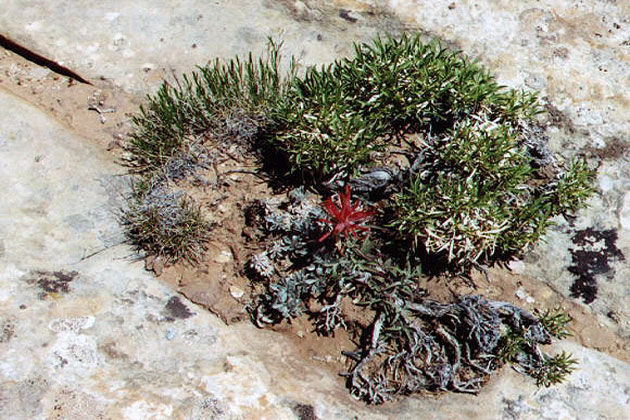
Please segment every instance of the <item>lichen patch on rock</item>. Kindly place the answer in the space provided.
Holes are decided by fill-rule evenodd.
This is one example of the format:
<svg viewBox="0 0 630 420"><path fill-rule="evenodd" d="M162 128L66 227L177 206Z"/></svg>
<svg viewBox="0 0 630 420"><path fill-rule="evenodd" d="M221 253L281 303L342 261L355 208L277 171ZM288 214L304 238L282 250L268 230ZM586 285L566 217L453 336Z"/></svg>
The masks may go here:
<svg viewBox="0 0 630 420"><path fill-rule="evenodd" d="M572 238L574 248L570 249L573 264L567 269L577 277L571 287L572 297L580 298L587 304L592 303L597 297L597 277L602 276L610 280L614 277L614 270L611 266L612 261L624 261L625 257L616 245L618 237L617 231L613 229L603 230L587 229L576 231Z"/></svg>

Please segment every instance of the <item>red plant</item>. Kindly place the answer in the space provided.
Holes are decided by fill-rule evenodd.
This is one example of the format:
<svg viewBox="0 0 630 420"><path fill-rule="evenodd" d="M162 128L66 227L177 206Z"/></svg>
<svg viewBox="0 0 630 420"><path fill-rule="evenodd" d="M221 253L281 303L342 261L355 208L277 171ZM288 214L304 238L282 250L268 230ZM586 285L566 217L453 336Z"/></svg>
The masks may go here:
<svg viewBox="0 0 630 420"><path fill-rule="evenodd" d="M376 213L372 210L360 210L361 203L359 201L352 203L350 197L351 189L348 184L345 189L345 193L338 193L340 207L335 204L332 197L325 200L322 206L333 220L323 219L319 219L319 221L332 225L333 229L319 238L318 242L322 242L332 234L333 238L343 235L351 234L356 237L358 231L366 231L370 228L357 224Z"/></svg>

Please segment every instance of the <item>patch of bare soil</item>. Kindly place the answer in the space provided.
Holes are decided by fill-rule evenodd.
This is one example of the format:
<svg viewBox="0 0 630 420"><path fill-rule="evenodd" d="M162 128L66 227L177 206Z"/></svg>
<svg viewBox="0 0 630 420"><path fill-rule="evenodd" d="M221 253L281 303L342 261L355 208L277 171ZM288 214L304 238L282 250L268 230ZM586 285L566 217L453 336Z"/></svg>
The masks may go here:
<svg viewBox="0 0 630 420"><path fill-rule="evenodd" d="M264 285L250 279L246 272L246 262L255 254L265 249L266 243L248 223L247 209L254 201L262 199L281 200L286 198L286 192L274 192L265 178L259 171L255 160L244 156L241 150L235 147L226 154L220 154L216 161L206 169L198 171L195 178L204 180L204 187L195 182L186 185L187 181L180 183L206 211L206 216L213 224L207 251L199 264L185 264L165 265L160 261L153 258L147 259L145 265L163 280L179 290L188 299L206 308L228 324L251 320L246 308L255 305L256 297L265 290ZM313 325L306 315L289 323L278 324L269 328L288 337L295 345L298 352L305 360L328 367L336 374L347 370L347 359L340 352L355 349L352 340L358 340L357 335L362 328L336 331L334 335L325 337L315 333ZM360 326L355 315L348 325L367 327L367 321Z"/></svg>
<svg viewBox="0 0 630 420"><path fill-rule="evenodd" d="M284 199L286 194L273 192L267 181L260 175L255 161L234 148L198 174L206 183L187 188L214 223L207 251L202 261L194 266L183 264L165 266L164 262L153 258L146 259L146 267L189 299L205 307L227 323L250 322L246 308L265 287L247 278L245 264L252 255L264 249L265 244L246 223L246 209L255 199L272 198ZM141 99L115 88L105 80L94 81L94 85L81 83L38 66L11 52L0 48L0 87L40 108L78 133L90 139L119 159L123 153L121 146L130 128L130 116L137 111ZM529 276L516 274L507 268L496 267L488 270L487 277L481 273L474 273L471 280L435 278L422 285L434 300L450 301L458 294L481 294L490 299L505 301L529 310L561 307L574 318L571 328L573 339L583 345L609 354L630 363L630 341L617 335L612 321L599 319L586 305L567 298L548 284ZM340 352L355 349L362 329L368 326L373 314L346 311L344 313L349 330L337 330L333 336L318 336L307 315L271 328L290 339L306 362L322 365L336 374L348 370L347 360Z"/></svg>
<svg viewBox="0 0 630 420"><path fill-rule="evenodd" d="M39 66L8 50L0 48L0 87L38 107L75 132L88 139L95 140L100 148L114 152L117 158L121 156L123 141L130 128L130 116L138 110L141 99L114 88L108 80L93 81L91 85L80 82L70 77L58 74L47 68Z"/></svg>

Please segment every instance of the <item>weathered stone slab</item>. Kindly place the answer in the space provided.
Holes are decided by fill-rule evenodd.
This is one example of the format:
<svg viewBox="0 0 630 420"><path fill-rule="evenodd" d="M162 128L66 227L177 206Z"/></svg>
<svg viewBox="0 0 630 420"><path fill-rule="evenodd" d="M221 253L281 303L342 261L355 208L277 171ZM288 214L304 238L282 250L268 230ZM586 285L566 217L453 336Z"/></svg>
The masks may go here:
<svg viewBox="0 0 630 420"><path fill-rule="evenodd" d="M321 2L312 5L301 1L267 0L226 0L206 1L186 0L174 2L169 0L121 2L116 0L84 1L65 0L50 2L34 2L19 0L4 0L0 12L0 32L14 41L78 73L83 77L97 81L102 77L128 90L142 93L155 88L162 78L189 71L217 57L231 57L236 54L263 53L268 36L284 42L283 54L299 57L302 64L307 65L329 62L351 51L352 42L366 40L372 37L375 25L396 29L397 23L393 18L386 21L380 16L367 14L372 9L356 2L366 13L352 14L339 2Z"/></svg>
<svg viewBox="0 0 630 420"><path fill-rule="evenodd" d="M367 412L359 405L354 406L331 374L300 364L287 342L269 331L259 331L249 324L232 330L206 311L182 300L160 281L150 276L126 246L112 246L111 238L120 234L115 218L118 200L127 187L116 175L121 170L86 139L75 136L41 112L0 91L0 234L4 250L0 258L0 418L15 419L73 418L115 419L226 418L295 418L295 404L315 405L326 418L347 418L354 412Z"/></svg>
<svg viewBox="0 0 630 420"><path fill-rule="evenodd" d="M438 399L414 398L376 409L350 401L337 380L326 372L303 364L279 336L243 325L226 329L215 317L187 302L192 317L172 319L173 292L144 272L124 245L107 249L87 259L81 259L117 243L121 237L111 212L125 183L107 157L28 106L0 92L0 418L136 418L297 418L310 407L319 418L540 419L630 419L629 366L605 355L569 343L557 348L572 351L582 364L562 387L537 390L530 380L508 370L492 381L480 396L448 395ZM438 35L484 62L506 85L540 90L548 99L548 131L552 148L569 157L583 152L598 166L598 194L573 223L561 222L526 260L522 270L552 284L561 293L585 300L594 281L597 290L589 305L602 316L601 328L611 328L630 335L630 287L627 280L630 245L628 134L630 130L626 49L630 43L629 7L625 2L523 1L432 2L412 0L367 1L142 1L121 3L113 0L36 2L21 0L4 0L0 12L2 33L90 79L104 78L132 92L154 90L162 76L187 71L211 58L262 50L268 34L286 40L286 53L301 56L304 64L324 63L349 52L351 41L368 39L374 31L419 26L428 33Z"/></svg>
<svg viewBox="0 0 630 420"><path fill-rule="evenodd" d="M140 262L132 260L132 251L124 245L113 246L102 238L120 234L112 214L125 183L112 184L118 169L87 140L75 136L37 110L0 91L0 231L5 250L0 259L0 418L13 419L77 418L88 419L305 419L310 412L320 419L416 419L453 419L630 418L630 366L606 355L569 343L559 347L573 352L582 363L566 384L554 388L537 390L531 380L508 369L494 379L479 396L450 394L439 398L417 397L379 407L367 407L351 399L340 382L327 371L308 364L298 357L287 340L270 331L261 331L246 323L228 327L202 308L180 299L171 289L144 271ZM104 250L89 257L93 250Z"/></svg>

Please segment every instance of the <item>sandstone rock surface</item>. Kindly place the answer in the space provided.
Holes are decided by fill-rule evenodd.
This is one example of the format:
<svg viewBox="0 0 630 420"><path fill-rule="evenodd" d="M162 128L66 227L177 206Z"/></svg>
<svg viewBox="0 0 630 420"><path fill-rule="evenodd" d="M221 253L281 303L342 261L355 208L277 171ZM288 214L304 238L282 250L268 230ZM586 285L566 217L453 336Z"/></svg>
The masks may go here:
<svg viewBox="0 0 630 420"><path fill-rule="evenodd" d="M295 418L294 406L313 404L324 418L347 418L355 411L341 393L332 391L340 386L331 376L313 368L301 366L287 343L272 334L246 325L231 329L206 311L180 299L173 291L145 271L131 249L121 245L115 214L127 185L120 169L86 139L74 135L36 109L0 91L0 191L0 237L3 243L0 265L0 418L13 419L67 418L72 419L268 418L272 419ZM300 396L306 388L315 398L304 399Z"/></svg>
<svg viewBox="0 0 630 420"><path fill-rule="evenodd" d="M304 66L328 62L350 53L353 41L364 41L372 38L376 25L389 30L397 30L398 24L396 20L368 13L373 9L355 2L364 12L351 15L344 4L322 2L311 5L307 2L278 0L221 0L207 1L187 0L174 2L169 0L122 2L114 0L76 2L71 0L48 2L34 2L18 0L5 0L0 10L0 25L5 35L34 51L76 71L84 77L94 80L103 78L132 91L145 92L155 88L162 78L189 71L217 57L231 57L236 54L247 55L250 51L259 54L264 51L268 36L283 41L285 54L299 57Z"/></svg>
<svg viewBox="0 0 630 420"><path fill-rule="evenodd" d="M506 369L478 396L446 395L436 399L416 397L380 407L367 407L350 399L338 378L317 367L304 364L281 336L243 324L228 328L209 313L183 299L145 271L122 241L114 214L127 183L109 156L27 104L0 90L0 418L13 419L295 419L418 419L630 419L630 366L604 354L567 342L553 349L571 351L580 361L580 368L562 386L538 390L530 380ZM583 153L598 170L598 193L572 223L560 221L548 236L548 241L528 255L520 269L549 283L561 293L581 300L601 316L601 323L592 328L606 328L630 337L630 314L627 255L630 250L630 174L627 150L630 132L627 60L630 37L630 10L624 2L522 1L433 2L412 0L366 1L154 1L118 2L113 0L37 2L25 0L4 0L0 9L0 33L100 84L108 81L131 92L144 93L155 89L163 76L187 71L211 58L262 50L268 34L285 40L286 53L300 56L304 65L327 62L350 52L350 42L369 39L377 30L417 29L438 36L478 58L508 86L540 90L550 114L545 120L552 148L568 158Z"/></svg>

